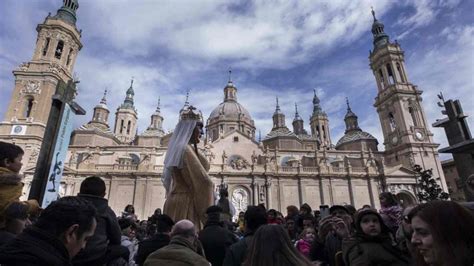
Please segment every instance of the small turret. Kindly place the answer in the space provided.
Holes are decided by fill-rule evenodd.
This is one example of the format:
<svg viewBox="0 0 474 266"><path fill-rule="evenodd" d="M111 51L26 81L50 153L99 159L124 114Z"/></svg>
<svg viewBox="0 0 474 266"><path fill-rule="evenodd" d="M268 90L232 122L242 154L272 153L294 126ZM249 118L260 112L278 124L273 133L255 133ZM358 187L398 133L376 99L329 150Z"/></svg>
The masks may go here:
<svg viewBox="0 0 474 266"><path fill-rule="evenodd" d="M293 132L297 135L306 135L307 133L305 129L304 131L304 122L298 112L298 107L296 103L295 104L295 116L292 124L293 126Z"/></svg>
<svg viewBox="0 0 474 266"><path fill-rule="evenodd" d="M285 119L285 115L282 113L280 109L278 97L276 97L276 108L272 118L273 118L273 129L271 130L276 129L286 127Z"/></svg>

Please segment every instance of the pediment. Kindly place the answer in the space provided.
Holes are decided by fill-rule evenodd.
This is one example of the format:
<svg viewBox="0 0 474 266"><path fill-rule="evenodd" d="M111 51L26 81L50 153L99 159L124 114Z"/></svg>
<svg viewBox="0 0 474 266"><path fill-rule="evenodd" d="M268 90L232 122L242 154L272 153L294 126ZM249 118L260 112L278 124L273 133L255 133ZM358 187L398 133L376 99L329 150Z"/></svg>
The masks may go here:
<svg viewBox="0 0 474 266"><path fill-rule="evenodd" d="M395 176L408 176L412 177L417 173L411 169L405 167L401 165L396 165L398 166L390 167L386 167L385 172L386 175Z"/></svg>

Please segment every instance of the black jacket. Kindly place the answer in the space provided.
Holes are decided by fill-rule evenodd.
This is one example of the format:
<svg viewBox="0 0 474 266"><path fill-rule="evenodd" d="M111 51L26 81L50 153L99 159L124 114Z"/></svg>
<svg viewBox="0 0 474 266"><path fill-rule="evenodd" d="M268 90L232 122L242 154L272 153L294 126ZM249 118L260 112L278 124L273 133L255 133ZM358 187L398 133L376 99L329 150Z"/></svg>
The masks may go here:
<svg viewBox="0 0 474 266"><path fill-rule="evenodd" d="M16 236L16 235L7 231L3 229L1 229L0 232L0 246L2 246L6 244L10 241L14 239Z"/></svg>
<svg viewBox="0 0 474 266"><path fill-rule="evenodd" d="M170 239L169 235L161 233L159 233L149 238L144 240L140 242L139 243L138 249L135 261L137 265L143 265L146 259L150 254L159 249L169 244L170 240Z"/></svg>
<svg viewBox="0 0 474 266"><path fill-rule="evenodd" d="M208 261L214 266L219 266L223 265L223 261L226 253L230 246L236 242L237 242L237 239L232 232L222 226L222 223L215 221L209 221L205 226L203 230L199 234L199 239L201 242L204 249L205 255Z"/></svg>
<svg viewBox="0 0 474 266"><path fill-rule="evenodd" d="M253 239L253 236L254 232L249 232L245 234L244 238L240 240L232 245L230 247L227 251L223 262L223 266L241 266L245 259L247 252L247 250L251 243Z"/></svg>
<svg viewBox="0 0 474 266"><path fill-rule="evenodd" d="M98 260L104 257L106 253L108 245L121 245L121 231L115 214L112 209L108 206L108 202L105 198L84 194L78 194L79 197L87 200L93 204L97 210L98 215L97 220L97 226L93 236L89 239L85 248L78 255L74 257L73 263L85 263Z"/></svg>
<svg viewBox="0 0 474 266"><path fill-rule="evenodd" d="M68 251L64 245L59 239L52 235L33 226L26 229L12 241L0 248L0 264L3 266L17 265L28 266L58 266L71 265Z"/></svg>

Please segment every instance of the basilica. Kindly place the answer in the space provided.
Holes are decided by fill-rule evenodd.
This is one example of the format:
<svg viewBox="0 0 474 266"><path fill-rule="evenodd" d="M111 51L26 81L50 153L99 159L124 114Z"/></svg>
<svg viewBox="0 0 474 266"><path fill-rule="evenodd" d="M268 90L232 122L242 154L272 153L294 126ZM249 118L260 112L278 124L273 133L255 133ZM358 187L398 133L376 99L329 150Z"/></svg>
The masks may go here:
<svg viewBox="0 0 474 266"><path fill-rule="evenodd" d="M223 87L222 102L205 119L206 132L199 147L210 163L210 175L217 191L221 185L227 186L231 200L238 211L244 211L248 205L264 204L268 207L285 212L286 206L307 203L315 209L322 204L351 204L358 208L368 204L376 208L380 207L378 196L382 191L394 192L403 204L416 202L417 182L412 167L415 163L426 169L432 169L442 188L447 189L437 150L438 144L433 143L433 134L430 132L422 104L421 90L409 80L404 60L404 52L397 42L392 42L384 31L384 26L373 13L373 46L369 56L370 69L375 77L375 86L378 92L374 105L379 116L383 135L381 143L358 125L358 119L347 100L347 111L344 120L346 128L344 136L337 140L331 140L331 124L315 92L312 102L312 113L307 125L300 116L296 105L292 124L287 126L277 98L272 118L274 127L261 138L256 138L256 128L252 115L238 100L238 86L230 79ZM107 101L107 92L99 99L88 122L73 131L60 183L60 195L76 195L84 178L95 174L106 180L109 204L118 215L128 203L134 205L139 219L145 219L157 208L162 208L165 200L165 190L162 184L163 163L171 133L166 133L162 127L163 120L168 119L161 114L159 101L154 113L150 114L150 124L144 132L137 132L137 108L134 102L135 93L132 80L123 90L124 100L119 106L112 106ZM25 175L24 198L28 195L52 102L52 96L59 81L71 80L75 61L82 47L81 34L76 25L77 0L65 0L56 15L49 15L37 26L38 36L32 59L14 70L15 82L11 99L4 119L0 124L0 140L17 143L25 150L23 171ZM191 104L186 100L182 110ZM383 145L383 151L378 150Z"/></svg>

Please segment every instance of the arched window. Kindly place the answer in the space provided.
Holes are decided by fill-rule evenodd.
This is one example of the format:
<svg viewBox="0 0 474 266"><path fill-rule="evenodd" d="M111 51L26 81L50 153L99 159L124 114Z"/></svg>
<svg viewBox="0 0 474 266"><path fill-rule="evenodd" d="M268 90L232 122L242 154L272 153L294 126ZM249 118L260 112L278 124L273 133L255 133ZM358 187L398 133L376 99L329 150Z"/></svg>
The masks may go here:
<svg viewBox="0 0 474 266"><path fill-rule="evenodd" d="M120 133L123 133L124 125L124 121L122 118L120 126Z"/></svg>
<svg viewBox="0 0 474 266"><path fill-rule="evenodd" d="M383 69L379 69L379 75L381 87L383 89L385 88L385 84L384 77L382 70Z"/></svg>
<svg viewBox="0 0 474 266"><path fill-rule="evenodd" d="M324 125L320 126L322 127L323 139L327 139L326 138L325 126Z"/></svg>
<svg viewBox="0 0 474 266"><path fill-rule="evenodd" d="M127 126L127 134L130 134L131 126L131 121L128 121Z"/></svg>
<svg viewBox="0 0 474 266"><path fill-rule="evenodd" d="M29 118L31 115L32 110L34 102L34 99L32 98L27 98L25 105L25 109L24 116L25 118Z"/></svg>
<svg viewBox="0 0 474 266"><path fill-rule="evenodd" d="M67 59L67 64L65 65L69 66L71 62L73 49L71 48L69 51Z"/></svg>
<svg viewBox="0 0 474 266"><path fill-rule="evenodd" d="M43 56L46 56L49 46L50 42L50 38L46 38L44 46L42 53Z"/></svg>
<svg viewBox="0 0 474 266"><path fill-rule="evenodd" d="M388 76L388 80L389 84L393 84L395 83L395 79L393 74L392 69L390 64L388 64L386 65Z"/></svg>
<svg viewBox="0 0 474 266"><path fill-rule="evenodd" d="M56 49L55 50L55 58L60 59L63 52L64 44L64 42L60 40L57 45Z"/></svg>
<svg viewBox="0 0 474 266"><path fill-rule="evenodd" d="M418 122L416 115L416 112L414 108L413 107L409 107L408 109L412 119L413 123L413 124L416 128L418 125L419 127Z"/></svg>
<svg viewBox="0 0 474 266"><path fill-rule="evenodd" d="M393 131L396 129L396 125L394 116L392 112L391 111L388 115L390 127L392 132Z"/></svg>
<svg viewBox="0 0 474 266"><path fill-rule="evenodd" d="M400 65L401 64L397 63L396 66L398 72L401 79L401 82L405 82L404 76Z"/></svg>

